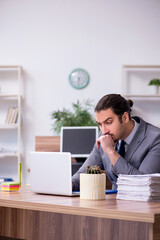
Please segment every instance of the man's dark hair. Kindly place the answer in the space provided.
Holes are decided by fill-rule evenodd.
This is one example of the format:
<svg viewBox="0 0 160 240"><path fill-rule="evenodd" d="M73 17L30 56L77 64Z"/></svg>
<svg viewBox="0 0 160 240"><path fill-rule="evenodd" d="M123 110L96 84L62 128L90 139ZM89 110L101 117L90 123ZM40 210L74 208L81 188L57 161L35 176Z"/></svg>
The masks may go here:
<svg viewBox="0 0 160 240"><path fill-rule="evenodd" d="M99 101L96 106L94 110L96 111L94 112L99 112L106 109L111 108L114 113L119 116L120 122L121 120L121 118L124 112L127 112L129 116L129 119L131 119L131 115L130 114L132 110L131 111L131 106L132 108L133 104L132 100L127 100L124 98L119 94L109 94L104 96L99 100Z"/></svg>

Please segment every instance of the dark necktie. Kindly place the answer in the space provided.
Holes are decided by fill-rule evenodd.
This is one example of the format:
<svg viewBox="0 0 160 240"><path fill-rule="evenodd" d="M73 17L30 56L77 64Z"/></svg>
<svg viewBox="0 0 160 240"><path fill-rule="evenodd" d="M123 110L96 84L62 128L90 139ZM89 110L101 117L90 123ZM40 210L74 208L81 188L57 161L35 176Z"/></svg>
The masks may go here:
<svg viewBox="0 0 160 240"><path fill-rule="evenodd" d="M119 147L117 152L123 157L124 157L125 153L125 146L126 142L122 140Z"/></svg>

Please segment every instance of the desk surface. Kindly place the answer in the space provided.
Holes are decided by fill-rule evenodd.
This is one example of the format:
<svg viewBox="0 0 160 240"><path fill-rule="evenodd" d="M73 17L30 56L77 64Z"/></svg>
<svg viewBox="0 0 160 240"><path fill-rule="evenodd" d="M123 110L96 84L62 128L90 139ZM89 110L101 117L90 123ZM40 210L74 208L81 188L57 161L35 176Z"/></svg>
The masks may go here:
<svg viewBox="0 0 160 240"><path fill-rule="evenodd" d="M48 212L62 213L69 214L88 216L106 218L110 219L127 220L133 221L153 223L160 218L160 202L140 202L136 201L116 200L116 194L112 195L106 195L106 199L98 201L82 200L78 197L70 197L47 195L43 195L32 193L29 185L22 185L20 192L0 192L0 206L3 207L17 208L33 210L38 210Z"/></svg>

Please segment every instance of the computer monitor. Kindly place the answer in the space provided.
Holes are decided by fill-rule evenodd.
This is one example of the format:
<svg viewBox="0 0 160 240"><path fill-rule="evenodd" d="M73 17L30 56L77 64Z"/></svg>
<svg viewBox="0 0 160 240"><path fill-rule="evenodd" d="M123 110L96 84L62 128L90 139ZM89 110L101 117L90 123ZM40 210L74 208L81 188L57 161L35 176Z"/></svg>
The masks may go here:
<svg viewBox="0 0 160 240"><path fill-rule="evenodd" d="M92 150L93 147L98 137L98 127L90 127L86 126L88 127L62 127L61 130L61 136L60 151L63 152L70 152L72 156L72 157L79 158L83 158L88 157L88 156Z"/></svg>

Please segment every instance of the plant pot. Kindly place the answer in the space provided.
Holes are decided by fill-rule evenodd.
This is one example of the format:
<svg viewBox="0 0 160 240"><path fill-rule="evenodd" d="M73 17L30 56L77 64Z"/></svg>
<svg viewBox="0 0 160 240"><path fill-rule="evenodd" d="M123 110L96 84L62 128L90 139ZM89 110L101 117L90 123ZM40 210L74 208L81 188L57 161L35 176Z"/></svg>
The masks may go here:
<svg viewBox="0 0 160 240"><path fill-rule="evenodd" d="M159 93L159 86L157 85L151 85L150 88L151 91L150 91L152 95L158 95Z"/></svg>
<svg viewBox="0 0 160 240"><path fill-rule="evenodd" d="M106 199L105 198L106 180L106 174L102 173L103 174L91 174L81 173L80 176L80 199L98 200Z"/></svg>

